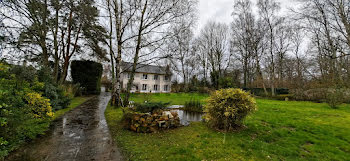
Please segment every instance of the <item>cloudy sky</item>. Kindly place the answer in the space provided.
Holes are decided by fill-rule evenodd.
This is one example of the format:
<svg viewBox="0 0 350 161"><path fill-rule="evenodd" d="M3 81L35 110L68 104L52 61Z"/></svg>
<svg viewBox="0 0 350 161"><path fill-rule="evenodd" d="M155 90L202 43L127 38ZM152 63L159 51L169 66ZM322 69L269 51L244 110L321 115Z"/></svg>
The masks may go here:
<svg viewBox="0 0 350 161"><path fill-rule="evenodd" d="M229 23L232 21L231 14L233 10L233 6L234 0L199 0L199 8L198 6L199 14L199 18L198 25L196 33L198 33L201 28L210 20L227 23ZM275 0L281 3L282 12L284 12L288 11L288 8L295 6L296 0ZM256 4L258 0L251 0Z"/></svg>

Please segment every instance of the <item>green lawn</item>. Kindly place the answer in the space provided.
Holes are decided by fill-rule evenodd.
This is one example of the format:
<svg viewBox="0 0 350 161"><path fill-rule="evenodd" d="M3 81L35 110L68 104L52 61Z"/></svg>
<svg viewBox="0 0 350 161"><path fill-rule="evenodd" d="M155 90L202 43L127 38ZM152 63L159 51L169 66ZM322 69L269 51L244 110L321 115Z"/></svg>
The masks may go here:
<svg viewBox="0 0 350 161"><path fill-rule="evenodd" d="M65 114L65 113L70 111L80 105L92 97L76 97L72 99L70 104L67 108L60 110L56 111L54 115L53 120L60 117L61 116Z"/></svg>
<svg viewBox="0 0 350 161"><path fill-rule="evenodd" d="M190 93L161 93L157 94L132 94L131 96L131 100L139 103L143 102L147 100L149 101L160 102L158 101L166 102L170 102L171 105L183 105L186 101L190 101L192 99L199 100L204 103L205 98L209 97L208 96L208 94Z"/></svg>
<svg viewBox="0 0 350 161"><path fill-rule="evenodd" d="M154 134L138 134L123 129L118 121L122 118L122 111L109 106L106 111L106 116L109 127L114 138L123 152L125 156L131 160L316 160L350 160L350 106L344 105L339 109L330 109L327 104L322 104L307 102L286 102L282 101L258 99L257 102L259 109L245 120L245 124L247 128L239 132L225 134L214 131L206 127L204 123L193 123L189 126ZM152 96L152 100L171 100L173 104L183 104L184 100L189 100L190 94L161 94ZM142 95L134 95L133 99L137 101L142 100ZM205 95L200 95L199 98L204 99Z"/></svg>

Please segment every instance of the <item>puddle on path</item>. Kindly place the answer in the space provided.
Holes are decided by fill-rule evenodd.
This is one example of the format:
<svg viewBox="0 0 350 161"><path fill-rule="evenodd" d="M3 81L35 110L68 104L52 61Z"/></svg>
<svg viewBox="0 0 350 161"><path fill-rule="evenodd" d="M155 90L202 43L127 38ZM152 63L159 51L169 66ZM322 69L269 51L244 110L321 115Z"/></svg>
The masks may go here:
<svg viewBox="0 0 350 161"><path fill-rule="evenodd" d="M61 118L55 120L46 135L31 142L11 154L6 160L13 161L66 161L86 161L90 160L107 161L122 160L121 154L113 143L107 125L104 114L107 104L111 97L109 93L103 92L100 95L93 98L66 114Z"/></svg>

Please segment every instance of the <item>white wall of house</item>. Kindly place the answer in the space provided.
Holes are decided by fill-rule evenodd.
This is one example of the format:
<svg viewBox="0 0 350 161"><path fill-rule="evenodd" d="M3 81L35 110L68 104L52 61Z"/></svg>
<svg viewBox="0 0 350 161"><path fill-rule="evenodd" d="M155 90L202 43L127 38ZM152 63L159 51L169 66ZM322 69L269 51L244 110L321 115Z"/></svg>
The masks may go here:
<svg viewBox="0 0 350 161"><path fill-rule="evenodd" d="M135 73L134 84L138 86L138 88L137 90L134 86L131 91L131 92L152 93L170 93L171 91L171 79L170 77L166 79L165 80L166 76L164 75L155 74L145 73ZM121 78L123 83L123 89L126 89L129 78L127 73L123 73ZM158 75L158 79L155 79L155 75L157 77ZM147 78L146 80L146 76L147 74Z"/></svg>

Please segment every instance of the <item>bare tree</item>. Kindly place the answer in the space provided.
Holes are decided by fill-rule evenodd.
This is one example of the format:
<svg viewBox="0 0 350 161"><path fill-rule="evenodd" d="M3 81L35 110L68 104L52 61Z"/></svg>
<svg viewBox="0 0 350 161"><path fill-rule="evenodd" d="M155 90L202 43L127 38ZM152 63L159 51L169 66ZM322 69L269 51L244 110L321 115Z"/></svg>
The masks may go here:
<svg viewBox="0 0 350 161"><path fill-rule="evenodd" d="M197 39L199 45L200 51L201 52L199 57L203 59L202 62L208 63L210 68L211 78L212 83L215 88L219 88L219 80L222 75L224 71L228 66L228 62L231 56L229 52L229 39L228 26L225 24L214 22L208 22L201 32ZM206 54L202 57L201 54Z"/></svg>
<svg viewBox="0 0 350 161"><path fill-rule="evenodd" d="M182 76L184 83L185 87L185 91L187 88L187 84L189 80L190 76L195 67L193 65L193 60L195 56L193 49L193 36L194 38L193 31L193 27L195 23L195 15L193 14L188 14L187 16L181 17L172 24L170 28L172 33L171 32L172 36L168 39L167 46L170 52L166 54L170 54L170 60L172 64L173 70Z"/></svg>
<svg viewBox="0 0 350 161"><path fill-rule="evenodd" d="M152 54L162 46L170 35L165 28L175 20L192 12L191 8L193 1L189 0L176 0L172 1L164 0L133 0L132 3L136 10L134 21L134 26L138 26L135 30L136 36L135 45L135 49L133 57L133 65L131 70L130 77L127 87L127 92L124 101L126 103L128 102L131 88L133 83L136 69L136 66L139 62L140 57L148 56ZM149 50L142 51L145 47Z"/></svg>
<svg viewBox="0 0 350 161"><path fill-rule="evenodd" d="M207 46L205 41L203 41L201 37L197 37L194 41L194 45L196 49L197 49L195 53L196 57L195 60L199 62L199 68L197 69L201 70L200 73L202 76L203 74L203 79L204 86L205 86L209 85L207 84L208 80L208 76L209 66L207 62L208 62L208 51Z"/></svg>
<svg viewBox="0 0 350 161"><path fill-rule="evenodd" d="M116 97L117 97L115 93L116 93L116 87L115 79L116 81L115 68L115 62L114 60L115 54L113 50L113 26L113 18L111 6L111 0L106 0L106 6L108 14L109 26L109 31L107 31L109 34L109 38L108 36L109 42L108 41L110 60L111 64L112 86L112 92L111 90L112 95L111 104L114 105L116 101Z"/></svg>
<svg viewBox="0 0 350 161"><path fill-rule="evenodd" d="M266 28L266 26L262 25L265 23L263 23L260 18L257 23L254 36L254 42L252 43L254 52L255 64L255 73L256 77L255 79L259 85L261 83L262 86L266 95L268 95L268 92L266 88L265 83L264 77L261 65L262 59L265 56L266 52L266 43L264 40L266 33L265 34Z"/></svg>
<svg viewBox="0 0 350 161"><path fill-rule="evenodd" d="M303 84L304 80L304 65L303 58L305 58L305 54L304 56L301 51L302 45L304 37L303 34L305 34L300 26L296 25L295 26L293 29L293 31L291 36L291 40L292 52L295 57L296 64L295 68L296 72L296 77L295 81L292 82L294 85L295 83L294 88L301 88L305 85Z"/></svg>
<svg viewBox="0 0 350 161"><path fill-rule="evenodd" d="M124 44L130 40L135 37L127 32L130 30L132 21L136 12L136 8L133 5L131 1L115 0L106 0L106 6L108 14L109 20L109 51L111 59L112 68L112 98L111 105L118 106L122 105L122 102L120 94L121 92L121 82L120 82L122 58L124 54L123 53L125 46ZM115 43L117 48L115 53L113 47L113 43ZM115 41L112 40L114 35ZM113 31L115 32L113 35Z"/></svg>
<svg viewBox="0 0 350 161"><path fill-rule="evenodd" d="M242 65L243 77L243 86L247 88L248 82L253 81L249 78L253 72L252 68L254 67L253 62L254 64L254 57L256 50L253 49L256 47L256 42L255 38L258 38L255 36L256 30L256 21L254 16L252 12L252 5L251 1L239 0L235 2L234 11L232 15L234 19L231 25L232 31L231 36L232 34L232 43L231 47L233 52L238 54L235 54L236 58L240 61Z"/></svg>
<svg viewBox="0 0 350 161"><path fill-rule="evenodd" d="M345 75L343 71L349 75L348 61L350 48L349 43L349 28L349 10L350 6L349 2L341 0L312 0L305 2L303 7L298 11L293 11L303 20L304 28L308 31L312 38L312 45L316 47L317 53L317 58L321 75L326 84L339 85L344 83L343 79Z"/></svg>
<svg viewBox="0 0 350 161"><path fill-rule="evenodd" d="M276 37L275 41L276 41L276 57L277 70L278 82L278 87L285 87L285 82L284 84L285 78L284 74L285 72L286 64L285 62L287 58L287 54L290 49L291 45L290 37L292 36L292 32L291 27L289 24L292 24L283 18L281 21L281 25L280 23L277 27Z"/></svg>
<svg viewBox="0 0 350 161"><path fill-rule="evenodd" d="M277 16L279 11L280 11L280 4L278 3L274 0L259 0L258 5L259 10L259 14L261 17L262 24L265 25L267 30L266 39L269 42L268 47L268 55L267 60L269 63L268 67L269 69L270 81L271 91L272 95L275 95L275 83L276 71L275 73L276 65L276 34L278 30L277 26L280 25L283 19L281 17Z"/></svg>

